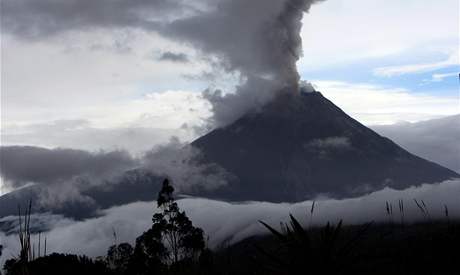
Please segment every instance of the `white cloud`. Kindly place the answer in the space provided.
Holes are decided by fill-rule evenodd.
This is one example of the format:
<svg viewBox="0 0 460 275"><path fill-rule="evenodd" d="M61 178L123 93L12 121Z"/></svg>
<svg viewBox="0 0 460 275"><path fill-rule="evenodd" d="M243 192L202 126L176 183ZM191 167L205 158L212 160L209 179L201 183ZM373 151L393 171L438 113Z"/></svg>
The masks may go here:
<svg viewBox="0 0 460 275"><path fill-rule="evenodd" d="M450 56L449 55L448 59L442 61L430 63L413 64L405 65L392 66L382 67L374 69L374 75L378 76L389 77L401 75L406 74L420 73L433 71L453 66L458 65L459 59L458 54L454 54ZM434 74L432 78L436 80L438 79L442 80L442 78L450 75L445 76L440 74L436 79Z"/></svg>
<svg viewBox="0 0 460 275"><path fill-rule="evenodd" d="M442 53L458 51L458 17L459 5L457 0L445 0L433 1L429 0L409 1L390 0L382 1L356 0L329 0L313 6L309 14L304 17L302 33L304 57L299 64L301 72L308 72L331 67L340 64L347 64L377 57L385 57L404 53L405 58L410 57L425 56L429 53Z"/></svg>
<svg viewBox="0 0 460 275"><path fill-rule="evenodd" d="M6 180L6 179L1 176L0 177L0 196L1 196L14 190L15 189L11 187L12 185L11 183Z"/></svg>
<svg viewBox="0 0 460 275"><path fill-rule="evenodd" d="M195 51L164 39L156 35L133 31L128 34L124 34L123 43L116 43L121 31L94 31L51 38L44 41L26 42L7 35L2 35L2 119L10 123L33 123L42 122L51 118L56 120L81 118L109 127L120 123L120 114L126 115L126 111L138 114L139 101L145 100L144 94L148 93L175 90L200 93L205 86L196 82L183 79L181 75L206 69L206 65L195 60L185 64L158 61L150 57L153 51L173 50L195 56ZM129 48L129 51L121 52L113 48L113 43Z"/></svg>
<svg viewBox="0 0 460 275"><path fill-rule="evenodd" d="M148 93L143 97L129 102L124 106L118 106L120 107L118 116L124 116L124 118L118 117L121 121L130 121L129 126L150 127L154 126L158 128L168 129L181 127L185 123L192 125L198 125L211 116L210 105L203 97L201 93L190 91L172 90L168 90L164 92Z"/></svg>
<svg viewBox="0 0 460 275"><path fill-rule="evenodd" d="M173 135L183 140L188 140L195 134L186 129L165 129L149 127L130 127L100 128L94 127L90 124L86 126L76 129L69 129L62 125L65 121L51 121L53 122L24 125L13 125L2 129L1 137L2 141L1 146L18 145L24 145L48 148L71 148L92 151L96 151L103 150L107 151L118 150L127 150L132 154L136 155L152 148L157 145L167 143Z"/></svg>
<svg viewBox="0 0 460 275"><path fill-rule="evenodd" d="M200 93L188 91L167 91L155 93L149 93L139 98L120 103L89 107L90 113L78 114L89 119L73 119L48 121L44 118L39 122L19 122L6 120L7 123L3 123L1 131L1 145L31 145L51 148L56 147L68 147L94 151L101 149L109 150L124 149L136 154L149 149L157 145L165 143L173 136L177 136L183 141L189 141L195 138L197 134L196 129L205 125L210 115L209 103L203 99Z"/></svg>
<svg viewBox="0 0 460 275"><path fill-rule="evenodd" d="M424 82L441 82L445 80L447 78L455 77L459 76L459 73L457 72L452 72L450 73L445 73L433 74L431 79L424 80Z"/></svg>
<svg viewBox="0 0 460 275"><path fill-rule="evenodd" d="M388 221L388 217L385 212L385 203L388 201L396 205L400 199L405 201L405 211L406 223L425 219L417 208L412 199L423 200L427 206L431 218L444 218L444 205L448 206L451 218L460 218L460 201L458 197L460 190L460 180L452 180L437 184L429 184L400 191L386 189L358 198L340 200L328 199L317 200L313 220L313 225L324 225L327 221L336 222L343 218L345 224L358 224L371 221ZM179 199L179 206L184 209L195 225L201 227L210 238L209 243L212 249L225 241L233 243L253 235L268 233L266 229L257 222L262 220L276 227L282 221L286 221L290 213L297 217L304 225L309 226L307 214L313 201L307 201L293 204L260 202L234 203L195 198ZM54 251L64 253L82 253L92 256L104 255L107 249L113 242L113 229L117 232L118 241L134 243L135 239L151 225L152 212L157 211L153 202L137 202L104 210L101 217L80 221L74 221L52 217L41 216L42 221L53 228L47 235L48 251ZM18 253L18 243L16 234L7 236L0 232L0 240L6 247L0 262ZM395 220L399 218L399 214L395 212ZM36 235L31 238L36 241Z"/></svg>
<svg viewBox="0 0 460 275"><path fill-rule="evenodd" d="M93 151L101 149L109 150L122 149L138 154L157 145L167 143L172 136L178 136L182 142L190 141L203 134L206 129L207 121L211 115L210 105L200 93L190 91L171 90L163 92L148 93L141 97L116 104L89 108L93 111L85 115L91 119L54 120L50 121L44 120L36 123L18 122L6 120L1 129L2 145L32 145L50 148L59 147L68 147ZM392 124L401 121L414 122L459 113L459 97L449 96L439 96L413 92L409 90L400 88L391 88L363 83L352 83L336 81L313 81L314 86L334 103L356 119L367 125L386 124Z"/></svg>
<svg viewBox="0 0 460 275"><path fill-rule="evenodd" d="M414 122L449 115L457 114L459 111L459 98L454 96L437 96L425 93L415 93L409 90L401 88L390 88L377 85L342 82L338 81L312 81L319 91L353 117L362 123L367 125L386 124L391 124L402 121Z"/></svg>

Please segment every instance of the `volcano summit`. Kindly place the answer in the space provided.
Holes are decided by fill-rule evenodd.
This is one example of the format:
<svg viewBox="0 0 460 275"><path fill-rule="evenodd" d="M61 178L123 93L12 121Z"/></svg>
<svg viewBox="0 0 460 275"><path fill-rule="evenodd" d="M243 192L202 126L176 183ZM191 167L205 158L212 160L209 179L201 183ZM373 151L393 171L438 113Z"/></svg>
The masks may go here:
<svg viewBox="0 0 460 275"><path fill-rule="evenodd" d="M300 201L314 198L321 195L338 198L358 196L387 187L403 189L413 185L438 182L460 176L454 172L437 164L411 154L387 138L381 136L352 118L318 92L303 92L296 94L282 94L259 110L247 114L228 126L213 131L191 143L203 152L203 161L218 164L233 176L228 185L210 195L220 198L234 200L258 200L278 202L285 201Z"/></svg>

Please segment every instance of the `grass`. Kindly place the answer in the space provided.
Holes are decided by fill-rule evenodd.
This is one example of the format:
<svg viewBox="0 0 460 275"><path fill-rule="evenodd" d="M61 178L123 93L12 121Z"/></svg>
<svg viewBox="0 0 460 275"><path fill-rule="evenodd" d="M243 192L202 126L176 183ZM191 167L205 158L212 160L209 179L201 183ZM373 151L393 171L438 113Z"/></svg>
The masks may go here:
<svg viewBox="0 0 460 275"><path fill-rule="evenodd" d="M310 212L310 225L307 230L302 227L296 218L291 215L289 224L282 224L279 231L262 221L261 223L271 235L257 241L255 245L262 256L258 258L259 266L267 268L264 274L415 274L460 274L460 254L458 250L460 246L460 221L452 221L449 215L449 208L444 204L444 219L432 219L427 204L422 200L414 199L414 203L424 219L421 223L405 224L405 205L403 200L398 200L400 227L394 227L394 210L393 205L390 201L385 202L385 210L389 220L385 223L370 223L360 226L344 226L341 220L335 226L328 223L322 227L312 228L313 203Z"/></svg>
<svg viewBox="0 0 460 275"><path fill-rule="evenodd" d="M20 250L18 256L6 262L5 266L16 264L16 269L15 274L24 275L33 274L29 269L29 263L33 262L43 256L46 256L47 250L47 237L44 238L44 247L42 255L41 236L41 232L38 232L38 245L32 241L31 236L31 223L32 203L31 199L23 212L20 205L18 205L18 232L17 232Z"/></svg>

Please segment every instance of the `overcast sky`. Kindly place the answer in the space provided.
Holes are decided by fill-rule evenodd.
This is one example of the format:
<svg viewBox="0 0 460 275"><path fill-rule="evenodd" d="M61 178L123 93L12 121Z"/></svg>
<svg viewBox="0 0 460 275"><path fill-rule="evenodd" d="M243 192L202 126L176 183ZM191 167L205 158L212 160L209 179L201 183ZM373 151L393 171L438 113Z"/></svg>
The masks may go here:
<svg viewBox="0 0 460 275"><path fill-rule="evenodd" d="M201 92L208 87L221 88L225 93L234 91L235 75L226 71L213 71L213 60L194 45L155 31L155 20L168 21L206 8L210 1L114 1L109 9L102 1L88 8L86 4L95 2L69 0L67 5L54 6L55 1L4 0L2 4L2 30L1 89L1 122L2 144L26 144L50 147L59 146L96 150L100 147L125 148L135 152L145 149L141 144L156 144L165 142L174 134L187 142L207 130L203 128L211 114L211 106L202 96ZM304 55L297 64L301 79L310 81L325 95L358 120L366 124L389 124L402 121L416 121L459 113L458 75L459 71L459 5L457 0L372 0L329 0L312 5L310 12L304 16L301 34ZM116 14L121 10L149 13L143 22L126 14ZM70 21L76 8L81 9L83 16ZM54 20L39 21L46 15Z"/></svg>

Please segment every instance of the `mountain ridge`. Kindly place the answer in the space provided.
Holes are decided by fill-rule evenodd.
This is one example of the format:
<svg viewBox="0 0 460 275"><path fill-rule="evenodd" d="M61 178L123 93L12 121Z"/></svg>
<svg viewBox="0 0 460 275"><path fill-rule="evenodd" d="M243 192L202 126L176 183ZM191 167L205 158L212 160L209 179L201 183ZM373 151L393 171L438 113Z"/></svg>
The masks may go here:
<svg viewBox="0 0 460 275"><path fill-rule="evenodd" d="M310 93L282 94L259 110L247 114L230 125L211 132L190 143L202 151L204 162L216 163L235 176L239 180L229 182L227 187L210 195L233 200L265 200L277 202L311 199L319 195L341 198L358 196L386 187L400 189L419 184L436 182L459 176L455 172L411 154L387 138L381 136L352 118L326 98L319 91Z"/></svg>

